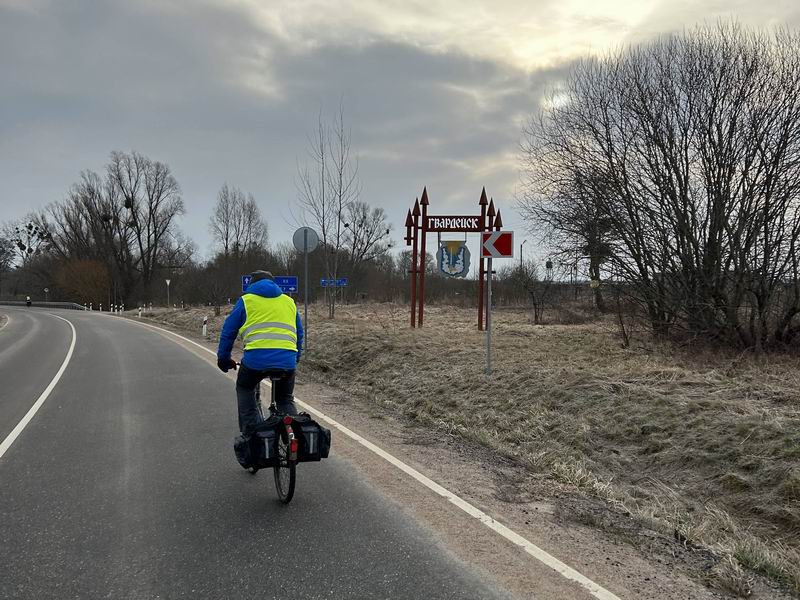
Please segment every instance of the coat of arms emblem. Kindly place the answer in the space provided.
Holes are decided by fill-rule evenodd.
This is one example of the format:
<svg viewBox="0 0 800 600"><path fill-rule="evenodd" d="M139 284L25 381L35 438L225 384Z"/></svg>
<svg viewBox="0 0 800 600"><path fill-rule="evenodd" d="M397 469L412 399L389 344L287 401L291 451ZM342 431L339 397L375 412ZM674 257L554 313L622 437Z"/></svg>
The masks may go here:
<svg viewBox="0 0 800 600"><path fill-rule="evenodd" d="M468 275L470 264L470 253L464 241L442 241L437 254L437 261L440 272L447 276L463 278Z"/></svg>

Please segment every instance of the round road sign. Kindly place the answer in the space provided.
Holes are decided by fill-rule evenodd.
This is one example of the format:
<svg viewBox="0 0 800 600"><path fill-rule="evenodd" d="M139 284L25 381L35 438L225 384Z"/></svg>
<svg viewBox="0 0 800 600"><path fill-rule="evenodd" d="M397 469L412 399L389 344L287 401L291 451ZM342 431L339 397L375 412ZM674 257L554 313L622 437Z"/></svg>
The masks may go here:
<svg viewBox="0 0 800 600"><path fill-rule="evenodd" d="M319 243L319 238L316 231L309 227L301 227L294 232L293 241L294 246L299 252L312 251L316 248Z"/></svg>

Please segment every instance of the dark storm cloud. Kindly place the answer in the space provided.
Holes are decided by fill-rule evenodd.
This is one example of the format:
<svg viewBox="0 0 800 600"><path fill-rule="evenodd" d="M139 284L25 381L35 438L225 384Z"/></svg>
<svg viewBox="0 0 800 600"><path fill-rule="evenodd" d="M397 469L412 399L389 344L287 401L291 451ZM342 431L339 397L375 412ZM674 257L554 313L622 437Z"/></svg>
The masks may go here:
<svg viewBox="0 0 800 600"><path fill-rule="evenodd" d="M408 202L427 184L436 202L462 200L472 206L483 184L497 197L509 197L516 180L515 154L521 120L536 106L544 85L559 75L558 71L541 71L531 75L497 62L470 58L457 52L436 52L380 39L352 47L342 44L300 48L249 20L247 12L201 4L75 1L40 3L17 9L0 1L0 169L1 220L15 217L62 197L83 168L101 169L111 149L134 149L171 165L183 188L188 210L183 229L207 247L206 221L219 186L226 180L253 192L271 218L273 239L287 240L287 204L294 200L296 160L305 156L307 133L312 130L320 108L331 115L342 100L359 157L365 200L388 209L397 229L402 223Z"/></svg>

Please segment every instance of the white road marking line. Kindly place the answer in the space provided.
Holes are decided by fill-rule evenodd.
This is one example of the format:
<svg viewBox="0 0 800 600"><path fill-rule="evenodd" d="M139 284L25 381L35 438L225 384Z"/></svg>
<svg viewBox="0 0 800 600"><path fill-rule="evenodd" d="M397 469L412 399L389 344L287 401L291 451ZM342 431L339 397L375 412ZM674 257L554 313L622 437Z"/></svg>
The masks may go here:
<svg viewBox="0 0 800 600"><path fill-rule="evenodd" d="M0 457L1 459L11 445L32 419L42 405L47 399L65 371L72 357L76 342L77 337L75 328L71 322L57 315L50 313L44 313L66 322L70 326L72 333L72 338L71 343L65 358L59 369L51 381L22 419L9 434L0 445Z"/></svg>
<svg viewBox="0 0 800 600"><path fill-rule="evenodd" d="M496 520L481 510L379 447L310 405L295 398L296 403L328 423L352 439L382 458L437 494L441 496L512 543L520 547L531 556L569 580L573 581L585 589L593 596L601 600L622 600L617 596L606 589ZM204 346L179 334L154 325L131 320L132 322L164 332L186 341L215 356L215 352Z"/></svg>

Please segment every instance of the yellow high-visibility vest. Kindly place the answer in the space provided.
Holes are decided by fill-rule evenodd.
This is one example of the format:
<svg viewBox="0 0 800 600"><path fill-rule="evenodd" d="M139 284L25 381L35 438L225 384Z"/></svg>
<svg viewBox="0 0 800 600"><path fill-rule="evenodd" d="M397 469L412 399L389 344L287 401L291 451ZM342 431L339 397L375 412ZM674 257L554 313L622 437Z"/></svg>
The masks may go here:
<svg viewBox="0 0 800 600"><path fill-rule="evenodd" d="M245 293L242 297L246 313L246 321L239 330L239 337L243 340L244 350L261 349L281 349L297 351L297 339L296 320L297 310L294 300L285 294L274 298L268 298L254 294Z"/></svg>

